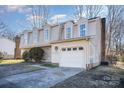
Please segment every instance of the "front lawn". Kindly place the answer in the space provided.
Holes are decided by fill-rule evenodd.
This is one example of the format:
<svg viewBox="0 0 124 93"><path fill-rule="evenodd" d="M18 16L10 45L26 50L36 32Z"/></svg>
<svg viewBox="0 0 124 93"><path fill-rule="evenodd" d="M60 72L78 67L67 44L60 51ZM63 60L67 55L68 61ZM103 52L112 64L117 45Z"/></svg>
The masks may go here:
<svg viewBox="0 0 124 93"><path fill-rule="evenodd" d="M36 66L31 63L27 62L25 62L22 60L0 60L0 79L8 76L19 74L33 72L38 70L42 70L43 68Z"/></svg>
<svg viewBox="0 0 124 93"><path fill-rule="evenodd" d="M54 68L59 66L53 64L47 63L43 64L40 65L43 66Z"/></svg>
<svg viewBox="0 0 124 93"><path fill-rule="evenodd" d="M24 60L16 60L12 59L14 60L0 60L0 65L3 64L15 64L24 62Z"/></svg>
<svg viewBox="0 0 124 93"><path fill-rule="evenodd" d="M82 72L76 75L71 77L72 78L69 78L64 81L59 83L52 87L55 88L108 88L121 87L120 84L120 78L124 78L124 69L119 68L117 64L116 66L100 66L95 68L88 71Z"/></svg>
<svg viewBox="0 0 124 93"><path fill-rule="evenodd" d="M25 73L33 72L38 70L42 70L42 68L31 65L28 65L24 63L25 64L20 64L16 65L18 64L14 65L5 65L0 67L0 79L8 76L20 74Z"/></svg>

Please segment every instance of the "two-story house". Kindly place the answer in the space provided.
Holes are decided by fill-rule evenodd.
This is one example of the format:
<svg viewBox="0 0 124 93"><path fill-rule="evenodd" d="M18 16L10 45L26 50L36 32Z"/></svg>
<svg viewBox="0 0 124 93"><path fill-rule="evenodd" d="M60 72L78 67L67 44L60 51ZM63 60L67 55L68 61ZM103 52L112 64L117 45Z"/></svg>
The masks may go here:
<svg viewBox="0 0 124 93"><path fill-rule="evenodd" d="M75 22L73 20L69 21L56 25L52 25L48 24L41 29L34 28L33 30L26 30L22 32L20 36L21 38L20 47L22 52L30 49L33 47L41 47L45 52L44 61L46 62L50 62L59 64L60 67L73 67L84 68L84 69L93 67L99 65L102 59L103 61L104 57L105 41L105 18L101 18L97 17L99 18L85 19L87 18L81 18Z"/></svg>

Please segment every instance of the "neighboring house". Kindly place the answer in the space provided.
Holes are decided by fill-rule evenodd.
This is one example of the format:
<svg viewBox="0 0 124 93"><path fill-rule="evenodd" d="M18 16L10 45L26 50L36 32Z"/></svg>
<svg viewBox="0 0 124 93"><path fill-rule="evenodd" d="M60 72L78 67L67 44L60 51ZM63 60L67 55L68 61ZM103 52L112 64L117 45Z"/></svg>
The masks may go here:
<svg viewBox="0 0 124 93"><path fill-rule="evenodd" d="M15 42L9 39L2 37L0 37L0 51L5 55L4 58L14 58L14 54L15 46Z"/></svg>
<svg viewBox="0 0 124 93"><path fill-rule="evenodd" d="M104 60L105 36L105 18L94 18L90 19L82 18L76 22L72 21L68 21L58 25L49 25L51 24L46 25L43 29L39 29L35 28L31 31L26 30L21 33L20 38L21 36L20 47L22 52L26 50L28 50L33 47L41 47L45 52L44 61L48 62L57 63L62 67L75 67L87 69L85 68L91 68L100 64L101 60Z"/></svg>

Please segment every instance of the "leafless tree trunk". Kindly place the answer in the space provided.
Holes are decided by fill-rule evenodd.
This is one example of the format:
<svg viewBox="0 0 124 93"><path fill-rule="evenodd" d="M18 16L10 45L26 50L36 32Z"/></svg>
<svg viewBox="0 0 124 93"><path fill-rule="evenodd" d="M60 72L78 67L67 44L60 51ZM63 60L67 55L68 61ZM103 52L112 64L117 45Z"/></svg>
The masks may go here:
<svg viewBox="0 0 124 93"><path fill-rule="evenodd" d="M79 19L81 17L92 18L100 16L103 14L103 7L105 6L99 5L77 5L79 6L75 6L75 14L74 14L77 19Z"/></svg>
<svg viewBox="0 0 124 93"><path fill-rule="evenodd" d="M3 22L1 20L0 25L0 37L3 37L14 41L14 38L16 33L13 32L9 30L8 29L7 25Z"/></svg>
<svg viewBox="0 0 124 93"><path fill-rule="evenodd" d="M124 19L123 14L124 16L124 6L112 5L108 6L92 5L77 5L79 6L75 6L75 14L74 14L77 19L81 18L79 17L92 18L100 16L103 16L104 14L103 15L104 11L105 7L107 8L105 9L109 9L104 12L108 12L108 14L106 18L107 23L106 24L106 32L107 30L106 35L106 55L113 55L115 52L115 56L116 55L124 53L122 52L123 48L122 48L124 44Z"/></svg>
<svg viewBox="0 0 124 93"><path fill-rule="evenodd" d="M33 6L32 7L32 25L33 27L42 28L40 27L44 26L44 23L45 25L48 21L48 20L50 13L50 11L49 6L41 5L35 5Z"/></svg>
<svg viewBox="0 0 124 93"><path fill-rule="evenodd" d="M124 7L122 6L116 6L112 5L114 6L107 6L108 8L107 24L107 30L106 39L107 37L106 44L107 45L106 48L107 46L106 53L108 55L113 55L114 54L113 52L114 50L115 54L118 54L120 49L118 49L122 47L120 47L121 45L120 46L121 42L123 28L122 23L123 23L123 19Z"/></svg>
<svg viewBox="0 0 124 93"><path fill-rule="evenodd" d="M121 22L120 21L119 25L116 30L114 34L113 33L114 37L113 35L115 43L114 44L116 52L116 55L122 55L123 51L122 46L123 43L124 45L123 39L124 41L124 22L122 18L120 18Z"/></svg>

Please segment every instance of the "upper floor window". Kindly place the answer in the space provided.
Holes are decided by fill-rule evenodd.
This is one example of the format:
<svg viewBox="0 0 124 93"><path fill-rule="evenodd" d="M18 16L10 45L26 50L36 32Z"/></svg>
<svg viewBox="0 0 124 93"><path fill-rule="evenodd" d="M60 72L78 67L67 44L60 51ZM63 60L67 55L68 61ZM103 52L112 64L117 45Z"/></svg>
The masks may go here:
<svg viewBox="0 0 124 93"><path fill-rule="evenodd" d="M45 29L44 32L44 40L47 41L49 40L49 34L48 29Z"/></svg>
<svg viewBox="0 0 124 93"><path fill-rule="evenodd" d="M32 42L32 32L29 32L28 35L28 43L31 44Z"/></svg>
<svg viewBox="0 0 124 93"><path fill-rule="evenodd" d="M28 38L26 37L28 37L26 32L24 35L24 44L27 44L28 42Z"/></svg>
<svg viewBox="0 0 124 93"><path fill-rule="evenodd" d="M36 44L37 44L37 31L35 29L33 32L33 43Z"/></svg>
<svg viewBox="0 0 124 93"><path fill-rule="evenodd" d="M67 39L71 38L71 28L69 27L67 28L66 29L66 39Z"/></svg>
<svg viewBox="0 0 124 93"><path fill-rule="evenodd" d="M41 31L38 31L37 36L37 41L39 44L40 40L40 36L41 32L40 34Z"/></svg>
<svg viewBox="0 0 124 93"><path fill-rule="evenodd" d="M81 24L80 27L80 31L79 34L80 32L80 37L85 36L86 27L85 24Z"/></svg>
<svg viewBox="0 0 124 93"><path fill-rule="evenodd" d="M22 35L21 38L21 45L23 45L25 41L24 40L24 35Z"/></svg>

